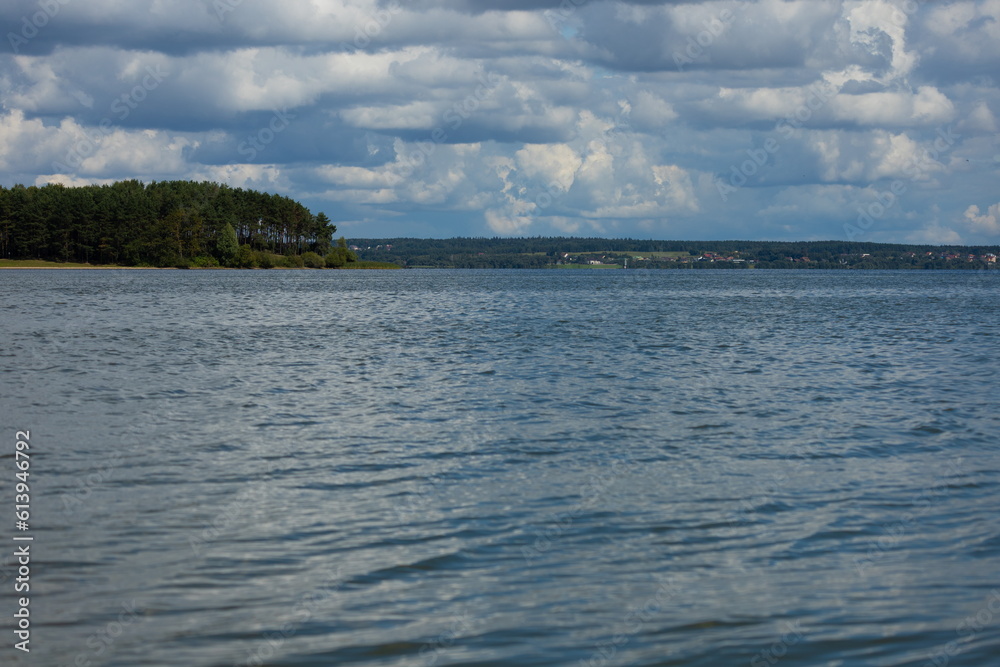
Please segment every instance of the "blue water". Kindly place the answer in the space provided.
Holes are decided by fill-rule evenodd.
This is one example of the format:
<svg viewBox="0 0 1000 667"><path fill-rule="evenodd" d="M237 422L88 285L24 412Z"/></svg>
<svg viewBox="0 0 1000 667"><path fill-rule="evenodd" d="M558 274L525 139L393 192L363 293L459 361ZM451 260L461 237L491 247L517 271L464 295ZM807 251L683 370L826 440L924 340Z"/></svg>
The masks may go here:
<svg viewBox="0 0 1000 667"><path fill-rule="evenodd" d="M1000 272L626 271L0 271L1 503L12 515L15 429L31 430L31 654L13 650L14 549L0 557L1 661L18 665L376 665L380 666L507 665L991 665L1000 664ZM0 539L17 535L10 514Z"/></svg>

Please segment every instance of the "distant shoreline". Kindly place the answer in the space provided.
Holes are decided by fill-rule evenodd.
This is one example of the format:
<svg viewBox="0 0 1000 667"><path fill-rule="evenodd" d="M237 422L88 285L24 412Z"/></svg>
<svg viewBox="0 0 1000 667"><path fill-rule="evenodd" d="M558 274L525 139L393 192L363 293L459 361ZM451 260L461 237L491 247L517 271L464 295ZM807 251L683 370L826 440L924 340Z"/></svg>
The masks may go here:
<svg viewBox="0 0 1000 667"><path fill-rule="evenodd" d="M0 270L129 270L148 270L197 271L272 270L282 271L287 270L316 270L320 271L331 270L390 270L403 268L398 266L373 266L366 262L357 262L363 266L332 267L321 269L317 269L306 267L297 267L277 266L267 269L257 268L249 269L233 267L169 267L104 265L87 265L68 263L64 265L56 262L46 262L42 260L0 260Z"/></svg>
<svg viewBox="0 0 1000 667"><path fill-rule="evenodd" d="M174 267L132 267L110 266L14 266L0 266L0 270L96 270L181 270Z"/></svg>
<svg viewBox="0 0 1000 667"><path fill-rule="evenodd" d="M23 271L27 270L50 271L91 271L95 269L106 271L390 271L404 267L374 266L344 266L334 269L316 269L294 266L276 266L266 269L257 268L251 269L236 268L227 266L208 266L190 267L182 269L175 266L0 266L0 271Z"/></svg>

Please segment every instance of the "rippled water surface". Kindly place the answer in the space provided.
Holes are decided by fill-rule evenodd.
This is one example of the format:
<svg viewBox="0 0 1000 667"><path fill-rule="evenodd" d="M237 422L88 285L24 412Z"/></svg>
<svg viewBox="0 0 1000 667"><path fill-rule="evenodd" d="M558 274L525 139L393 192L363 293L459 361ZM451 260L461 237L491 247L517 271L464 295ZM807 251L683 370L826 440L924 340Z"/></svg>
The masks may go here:
<svg viewBox="0 0 1000 667"><path fill-rule="evenodd" d="M3 662L28 665L376 665L380 666L509 665L991 665L1000 664L1000 272L558 271L18 271L0 271L2 503L13 514L14 431L31 429L32 654L11 650L15 567L9 546L2 561Z"/></svg>

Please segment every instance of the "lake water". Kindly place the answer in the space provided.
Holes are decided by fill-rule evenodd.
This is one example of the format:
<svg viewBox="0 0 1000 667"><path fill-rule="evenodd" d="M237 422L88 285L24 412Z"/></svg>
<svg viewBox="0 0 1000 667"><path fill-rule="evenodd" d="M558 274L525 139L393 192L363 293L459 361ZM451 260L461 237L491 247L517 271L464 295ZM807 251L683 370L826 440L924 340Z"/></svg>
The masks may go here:
<svg viewBox="0 0 1000 667"><path fill-rule="evenodd" d="M1000 272L562 271L18 271L0 271L0 417L6 546L0 566L4 664L157 666L324 665L421 666L602 665L996 665L1000 655ZM31 435L31 655L14 650L13 451L18 428Z"/></svg>

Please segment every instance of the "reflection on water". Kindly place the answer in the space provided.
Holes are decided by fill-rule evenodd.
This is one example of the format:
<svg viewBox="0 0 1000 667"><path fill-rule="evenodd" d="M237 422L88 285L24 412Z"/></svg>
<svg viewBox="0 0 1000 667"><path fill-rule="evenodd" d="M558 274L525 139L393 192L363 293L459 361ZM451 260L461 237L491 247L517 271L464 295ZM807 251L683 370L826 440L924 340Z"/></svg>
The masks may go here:
<svg viewBox="0 0 1000 667"><path fill-rule="evenodd" d="M1000 650L1000 491L997 273L452 271L344 272L0 271L4 428L33 430L32 654L11 651L15 664L170 665L920 665L943 655L953 664L986 665ZM4 609L13 609L12 557L0 562Z"/></svg>

